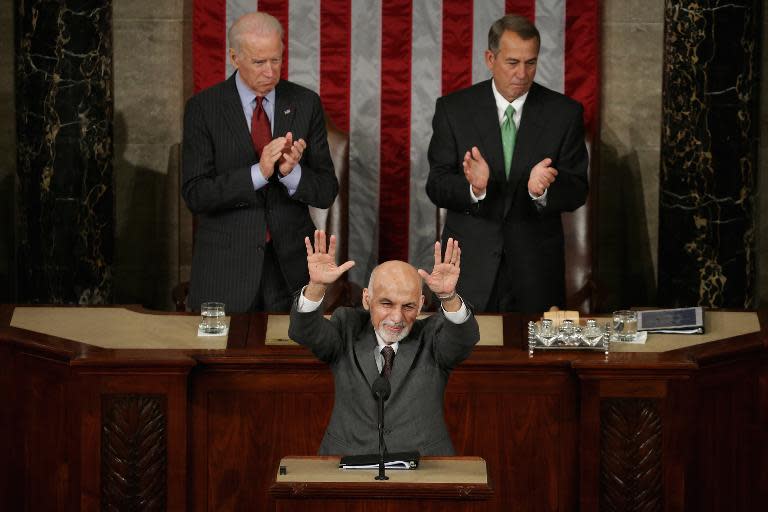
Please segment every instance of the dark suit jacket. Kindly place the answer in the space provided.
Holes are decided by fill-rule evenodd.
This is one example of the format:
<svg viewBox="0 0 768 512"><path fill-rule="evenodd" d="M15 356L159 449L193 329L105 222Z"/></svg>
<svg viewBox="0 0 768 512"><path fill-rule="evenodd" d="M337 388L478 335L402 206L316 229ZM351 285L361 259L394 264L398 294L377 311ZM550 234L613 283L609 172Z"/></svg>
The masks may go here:
<svg viewBox="0 0 768 512"><path fill-rule="evenodd" d="M417 450L423 455L452 455L453 448L444 420L443 405L444 391L451 370L468 356L479 339L479 328L473 314L465 323L456 325L446 319L441 312L416 321L409 336L400 342L390 379L391 395L385 405L385 443L390 452ZM378 374L373 352L377 344L369 313L361 309L337 308L330 320L324 319L320 310L310 313L297 313L295 303L291 313L289 333L291 339L310 348L317 357L331 366L335 383L335 402L331 418L318 453L340 455L378 453L377 403L371 392L371 387Z"/></svg>
<svg viewBox="0 0 768 512"><path fill-rule="evenodd" d="M338 184L329 152L323 112L319 97L308 89L283 80L277 84L273 137L282 136L291 131L295 140L302 138L308 143L301 160L302 174L298 188L292 197L277 179L278 170L265 187L255 192L249 168L258 161L238 94L234 74L229 79L201 92L187 102L184 120L182 193L187 205L198 219L195 241L189 299L192 309L198 309L202 301L220 301L225 303L228 312L246 312L254 301L260 281L267 225L286 281L293 292L308 282L304 236L312 236L315 227L308 212L308 205L328 209L337 194Z"/></svg>
<svg viewBox="0 0 768 512"><path fill-rule="evenodd" d="M491 84L489 80L438 99L433 120L433 133L428 154L430 169L426 190L434 205L448 210L442 238L453 237L459 241L462 253L462 271L458 286L459 293L481 311L485 310L503 254L513 280L520 312L541 312L553 305L564 306L564 240L560 213L571 211L585 203L588 191L587 172L588 157L585 145L581 104L534 82L525 101L508 180L504 171L500 126ZM469 186L462 169L463 154L476 145L490 166L490 177L486 198L475 205L471 201ZM527 185L531 169L548 156L559 174L548 190L546 207L539 211L528 194Z"/></svg>

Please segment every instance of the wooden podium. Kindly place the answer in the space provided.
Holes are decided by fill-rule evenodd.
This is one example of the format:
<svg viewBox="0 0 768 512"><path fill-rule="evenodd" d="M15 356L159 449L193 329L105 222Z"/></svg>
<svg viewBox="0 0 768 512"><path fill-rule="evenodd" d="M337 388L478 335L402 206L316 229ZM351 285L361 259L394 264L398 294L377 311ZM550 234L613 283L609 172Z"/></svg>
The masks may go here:
<svg viewBox="0 0 768 512"><path fill-rule="evenodd" d="M316 512L395 511L399 512L420 511L485 511L493 493L488 480L485 460L478 457L423 457L417 470L387 470L388 481L375 481L378 470L342 470L338 468L339 457L284 457L279 464L287 471L281 475L275 467L275 480L268 491L276 512Z"/></svg>
<svg viewBox="0 0 768 512"><path fill-rule="evenodd" d="M455 501L458 492L472 485L415 484L394 480L319 484L276 481L278 463L287 454L314 454L320 445L335 403L332 371L306 349L283 339L289 322L286 315L249 314L231 317L229 337L197 338L197 316L153 313L134 308L0 306L0 511L37 510L97 511L106 509L232 512L273 509L276 498L286 508L291 498L320 503L319 492L346 496L349 504L325 510L354 510L360 493L374 504L393 497L379 492L394 488L398 506L409 507L426 496L433 511L443 499L449 510L576 512L663 510L667 512L749 512L765 510L768 488L768 308L759 311L706 311L704 335L652 334L644 345L611 346L611 352L542 351L530 356L526 349L527 321L536 317L514 314L479 316L482 343L451 375L445 396L445 417L456 454L483 457L493 491L486 501ZM421 469L398 474L410 478L427 473Z"/></svg>

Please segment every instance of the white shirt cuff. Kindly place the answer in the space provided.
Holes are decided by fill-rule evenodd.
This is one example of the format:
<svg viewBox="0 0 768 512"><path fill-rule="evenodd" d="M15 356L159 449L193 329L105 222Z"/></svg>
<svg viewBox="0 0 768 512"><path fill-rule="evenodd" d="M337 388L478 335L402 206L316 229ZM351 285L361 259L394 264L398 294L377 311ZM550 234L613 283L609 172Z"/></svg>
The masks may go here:
<svg viewBox="0 0 768 512"><path fill-rule="evenodd" d="M473 191L472 188L471 183L469 186L470 196L473 203L476 203L482 200L484 200L487 194L487 188L484 193L479 196L476 196Z"/></svg>
<svg viewBox="0 0 768 512"><path fill-rule="evenodd" d="M320 301L313 301L305 297L304 292L307 286L304 286L298 298L297 309L298 312L305 313L312 312L318 309L322 303L322 297Z"/></svg>
<svg viewBox="0 0 768 512"><path fill-rule="evenodd" d="M463 300L459 297L461 301L461 306L458 311L452 312L446 311L442 306L441 302L441 307L446 318L448 320L455 324L462 324L468 320L470 316L470 313Z"/></svg>
<svg viewBox="0 0 768 512"><path fill-rule="evenodd" d="M547 202L547 195L548 189L545 189L545 190L542 195L537 197L532 195L529 190L529 195L539 209L540 209L546 206Z"/></svg>

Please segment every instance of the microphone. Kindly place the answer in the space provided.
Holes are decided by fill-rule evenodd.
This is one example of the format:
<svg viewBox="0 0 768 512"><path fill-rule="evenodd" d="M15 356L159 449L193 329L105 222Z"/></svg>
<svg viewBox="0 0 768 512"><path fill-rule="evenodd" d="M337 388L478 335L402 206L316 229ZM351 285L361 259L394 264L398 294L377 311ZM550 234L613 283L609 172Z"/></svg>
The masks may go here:
<svg viewBox="0 0 768 512"><path fill-rule="evenodd" d="M375 398L379 399L380 397L384 402L389 398L391 391L391 386L389 380L383 376L379 376L374 382L371 389Z"/></svg>
<svg viewBox="0 0 768 512"><path fill-rule="evenodd" d="M389 398L391 391L391 386L389 381L386 377L380 376L374 382L371 389L374 396L377 400L378 404L378 423L379 445L379 474L374 478L377 480L386 480L390 479L385 474L385 461L384 434L384 402Z"/></svg>

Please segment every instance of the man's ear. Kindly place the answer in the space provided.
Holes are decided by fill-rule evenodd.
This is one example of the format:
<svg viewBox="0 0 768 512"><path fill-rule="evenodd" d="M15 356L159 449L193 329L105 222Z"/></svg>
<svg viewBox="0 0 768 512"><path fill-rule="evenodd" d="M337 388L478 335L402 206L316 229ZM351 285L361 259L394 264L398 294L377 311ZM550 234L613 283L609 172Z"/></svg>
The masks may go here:
<svg viewBox="0 0 768 512"><path fill-rule="evenodd" d="M234 69L238 69L238 66L236 60L236 52L234 48L230 47L229 50L229 56L231 64Z"/></svg>
<svg viewBox="0 0 768 512"><path fill-rule="evenodd" d="M424 304L425 300L425 296L421 294L420 299L419 306L418 310L417 315L420 314Z"/></svg>
<svg viewBox="0 0 768 512"><path fill-rule="evenodd" d="M490 50L486 50L485 52L484 59L485 64L489 71L492 71L495 56Z"/></svg>
<svg viewBox="0 0 768 512"><path fill-rule="evenodd" d="M366 311L370 310L370 297L369 292L367 288L364 288L362 292L362 303L363 307Z"/></svg>

